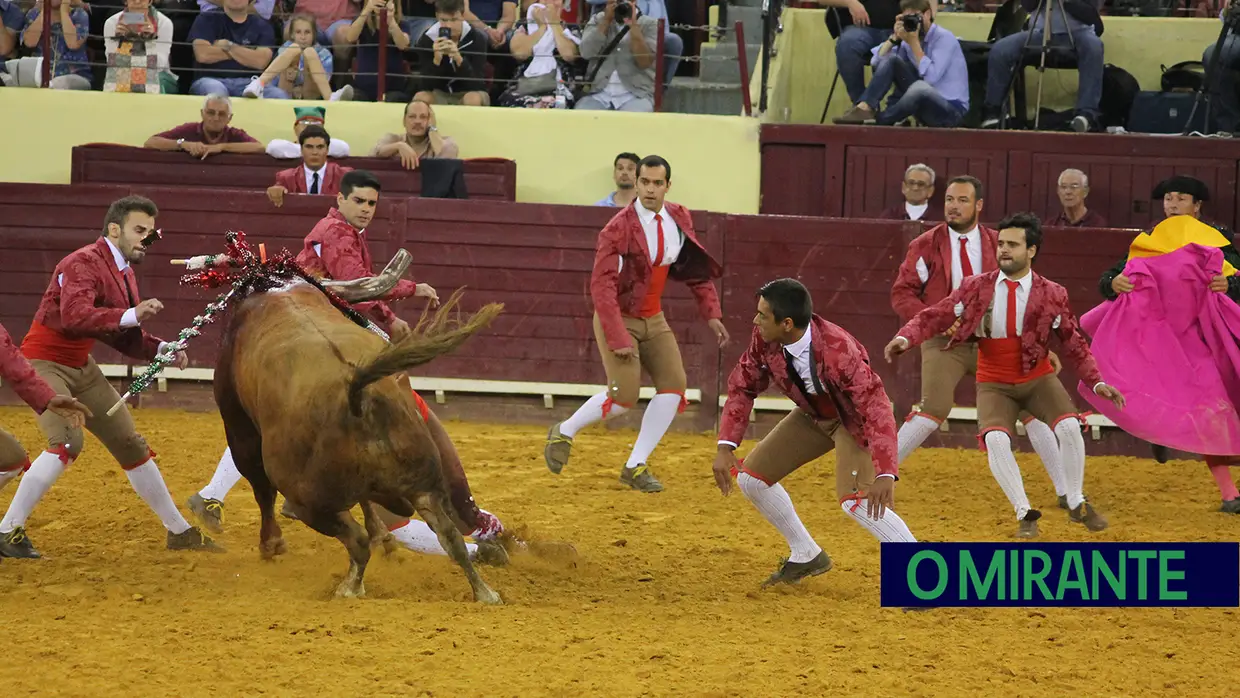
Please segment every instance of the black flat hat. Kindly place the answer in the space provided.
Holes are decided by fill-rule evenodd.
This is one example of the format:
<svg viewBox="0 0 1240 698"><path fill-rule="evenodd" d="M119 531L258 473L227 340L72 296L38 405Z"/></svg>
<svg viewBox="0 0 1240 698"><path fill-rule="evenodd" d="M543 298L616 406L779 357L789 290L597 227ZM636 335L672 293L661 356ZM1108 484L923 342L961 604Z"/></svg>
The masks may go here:
<svg viewBox="0 0 1240 698"><path fill-rule="evenodd" d="M1152 192L1152 199L1162 199L1167 193L1172 192L1187 194L1192 196L1198 201L1209 201L1209 190L1206 184L1200 180L1189 176L1177 175L1161 181Z"/></svg>

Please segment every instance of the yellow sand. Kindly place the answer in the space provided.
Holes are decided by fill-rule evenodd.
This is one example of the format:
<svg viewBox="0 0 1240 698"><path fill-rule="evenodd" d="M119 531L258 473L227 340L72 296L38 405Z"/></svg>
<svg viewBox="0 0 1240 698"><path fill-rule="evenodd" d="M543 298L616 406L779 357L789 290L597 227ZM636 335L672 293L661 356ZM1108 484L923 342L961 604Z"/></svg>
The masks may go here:
<svg viewBox="0 0 1240 698"><path fill-rule="evenodd" d="M879 607L877 543L835 505L831 457L807 467L785 482L806 524L836 561L835 570L790 589L759 591L758 586L787 550L779 537L739 495L720 498L709 475L713 437L670 435L652 464L668 491L652 496L621 489L615 478L635 434L594 429L581 435L575 459L559 478L548 474L541 459L542 429L454 423L447 425L465 459L475 495L483 507L545 539L571 541L581 554L575 563L518 556L508 569L482 568L484 576L508 603L495 609L470 602L466 580L447 559L402 551L388 559L376 554L366 578L368 599L335 600L330 593L348 565L342 546L296 523L285 527L290 553L272 564L258 560L256 507L245 481L227 499L223 555L166 552L164 531L96 440L54 488L28 523L31 536L46 558L0 563L1 696L328 696L931 695L1219 695L1234 685L1236 623L1234 610L941 610L913 613ZM1085 488L1113 525L1094 540L1215 541L1234 539L1240 519L1217 512L1217 491L1202 464L1091 457ZM1001 540L1013 533L1013 518L979 451L922 450L905 463L896 508L923 540ZM142 409L135 414L179 503L208 481L224 443L217 415ZM1035 456L1023 456L1032 503L1044 509L1044 540L1085 540L1087 533L1068 523ZM36 453L41 443L29 411L0 408L0 422ZM5 507L16 487L11 483L0 496Z"/></svg>

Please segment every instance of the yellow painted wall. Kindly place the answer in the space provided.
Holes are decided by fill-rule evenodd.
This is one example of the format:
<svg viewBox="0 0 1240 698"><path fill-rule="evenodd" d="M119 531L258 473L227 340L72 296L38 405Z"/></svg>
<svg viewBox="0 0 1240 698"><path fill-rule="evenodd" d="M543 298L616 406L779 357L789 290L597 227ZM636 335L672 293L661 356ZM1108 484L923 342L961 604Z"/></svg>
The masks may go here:
<svg viewBox="0 0 1240 698"><path fill-rule="evenodd" d="M518 162L517 199L525 203L592 204L612 190L612 158L622 151L663 155L673 166L673 188L669 198L693 208L727 213L757 213L760 175L757 120L737 117L666 114L635 114L442 106L436 108L440 131L458 140L462 157L506 157ZM186 121L198 121L202 98L3 88L0 97L0 181L69 183L71 146L91 141L141 145L149 136ZM401 131L402 106L398 104L328 103L327 126L331 134L348 142L354 154L368 152L383 133ZM291 101L234 99L234 124L265 143L274 138L292 139L293 105Z"/></svg>
<svg viewBox="0 0 1240 698"><path fill-rule="evenodd" d="M784 31L777 41L778 56L774 59L768 97L769 107L764 117L769 121L799 123L818 123L836 71L833 41L823 21L824 10L791 8L784 11L783 20ZM1124 68L1136 77L1143 90L1159 90L1161 66L1188 60L1201 60L1203 50L1217 39L1222 24L1217 19L1175 18L1105 17L1104 61ZM960 39L984 41L988 35L994 14L940 13L936 20ZM1075 72L1047 70L1044 84L1043 105L1056 109L1072 108L1075 98L1077 76ZM840 115L850 106L842 82L837 86L828 119ZM1036 71L1031 69L1027 71L1028 104L1032 111L1036 98ZM759 89L756 79L751 91L756 105Z"/></svg>

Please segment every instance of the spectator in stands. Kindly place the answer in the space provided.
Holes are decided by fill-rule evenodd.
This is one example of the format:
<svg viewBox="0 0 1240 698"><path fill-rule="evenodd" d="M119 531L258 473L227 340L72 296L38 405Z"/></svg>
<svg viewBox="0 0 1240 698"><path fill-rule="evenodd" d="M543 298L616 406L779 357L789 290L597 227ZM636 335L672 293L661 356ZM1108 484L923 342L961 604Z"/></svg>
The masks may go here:
<svg viewBox="0 0 1240 698"><path fill-rule="evenodd" d="M18 36L24 26L24 16L18 4L9 0L0 0L0 73L4 70L3 61L17 56Z"/></svg>
<svg viewBox="0 0 1240 698"><path fill-rule="evenodd" d="M138 64L146 64L148 58L154 55L156 69L147 73L143 91L170 94L177 94L177 77L172 73L169 60L173 37L173 22L168 16L156 10L149 0L126 0L124 10L114 14L105 21L103 28L106 54L109 58L109 65L119 65L126 60L131 67ZM135 76L130 73L126 82L129 86L128 90L114 80L113 72L110 68L104 91L133 91Z"/></svg>
<svg viewBox="0 0 1240 698"><path fill-rule="evenodd" d="M627 207L636 199L636 177L641 158L633 153L626 152L618 154L613 162L613 178L616 189L606 197L595 203L596 206Z"/></svg>
<svg viewBox="0 0 1240 698"><path fill-rule="evenodd" d="M960 42L950 31L934 23L934 14L929 0L900 0L901 13L890 38L873 49L873 77L853 109L833 121L840 124L865 124L894 125L914 116L923 126L951 128L959 125L969 109L968 72ZM887 108L879 114L879 101L894 86Z"/></svg>
<svg viewBox="0 0 1240 698"><path fill-rule="evenodd" d="M295 118L294 134L297 141L291 141L280 139L274 139L268 143L266 150L267 154L274 158L285 159L302 158L302 148L299 142L302 132L309 126L325 127L325 121L326 109L322 107L294 107ZM350 156L350 150L347 143L340 139L332 138L328 140L328 156L334 158L341 158Z"/></svg>
<svg viewBox="0 0 1240 698"><path fill-rule="evenodd" d="M464 0L436 0L436 22L413 45L418 61L417 72L421 75L420 88L413 100L433 104L454 104L470 106L490 106L490 97L485 88L485 66L489 36L476 30L464 21Z"/></svg>
<svg viewBox="0 0 1240 698"><path fill-rule="evenodd" d="M271 63L275 37L271 23L250 12L251 0L222 0L224 10L220 12L210 11L201 13L194 22L188 37L193 46L197 78L190 87L191 94L200 95L223 93L237 98ZM264 96L269 98L288 99L287 93L272 84L264 87Z"/></svg>
<svg viewBox="0 0 1240 698"><path fill-rule="evenodd" d="M1087 174L1077 169L1066 169L1059 175L1057 191L1062 210L1047 223L1047 227L1081 227L1104 228L1108 226L1106 219L1098 213L1086 207L1086 199L1090 191Z"/></svg>
<svg viewBox="0 0 1240 698"><path fill-rule="evenodd" d="M334 196L339 193L341 178L353 168L343 167L328 160L330 136L322 126L312 125L306 127L299 136L302 154L302 165L281 171L276 174L275 184L267 189L268 198L277 207L282 207L286 194L330 195Z"/></svg>
<svg viewBox="0 0 1240 698"><path fill-rule="evenodd" d="M252 5L251 12L269 23L272 18L277 4L276 0L252 0ZM212 12L226 11L227 7L225 0L196 0L201 13Z"/></svg>
<svg viewBox="0 0 1240 698"><path fill-rule="evenodd" d="M604 11L593 15L585 30L580 48L582 57L590 61L601 60L601 66L596 73L594 83L586 87L587 93L574 108L588 110L613 110L633 112L653 112L654 64L657 41L657 23L639 12L629 0L607 0ZM621 31L621 25L628 27L627 37L621 40L610 53L604 56L602 52ZM615 16L620 7L621 19Z"/></svg>
<svg viewBox="0 0 1240 698"><path fill-rule="evenodd" d="M548 0L530 5L526 21L522 22L512 37L509 44L512 55L522 62L519 68L517 81L499 97L499 106L537 108L571 108L574 100L571 64L577 58L580 39L570 28L564 26L561 18L562 0Z"/></svg>
<svg viewBox="0 0 1240 698"><path fill-rule="evenodd" d="M367 0L361 12L344 32L345 41L356 46L356 75L353 82L355 90L354 99L366 101L408 101L408 77L402 70L403 52L411 46L411 38L401 27L402 14L401 5L395 0ZM384 95L378 95L379 44L379 28L380 14L386 11L388 38L386 57Z"/></svg>
<svg viewBox="0 0 1240 698"><path fill-rule="evenodd" d="M1234 33L1229 33L1219 55L1219 60L1222 70L1212 82L1206 83L1210 86L1211 110L1214 118L1213 131L1233 134L1240 131L1240 85L1237 80L1236 70L1240 70L1240 41ZM1216 44L1211 44L1203 53L1202 61L1208 74L1213 75L1214 71L1213 60ZM1231 6L1229 2L1219 14L1220 19L1225 19Z"/></svg>
<svg viewBox="0 0 1240 698"><path fill-rule="evenodd" d="M322 99L326 95L329 101L351 100L354 87L347 85L336 91L330 90L330 80L333 68L333 57L330 51L317 43L317 31L314 16L307 14L295 14L290 21L288 34L293 38L281 47L279 54L259 77L249 83L241 95L248 98L262 98L267 85L274 85L294 99Z"/></svg>
<svg viewBox="0 0 1240 698"><path fill-rule="evenodd" d="M886 40L900 13L899 0L817 0L827 8L827 19L829 26L833 22L832 13L841 18L844 25L835 43L836 66L852 104L860 103L865 87L865 66L871 63L873 48Z"/></svg>
<svg viewBox="0 0 1240 698"><path fill-rule="evenodd" d="M89 32L89 14L82 6L82 0L51 0L51 6L54 13L51 24L52 76L49 86L53 89L91 90L91 70L85 45ZM44 3L40 2L27 13L25 27L22 33L22 43L32 55L42 57L43 22L41 10Z"/></svg>
<svg viewBox="0 0 1240 698"><path fill-rule="evenodd" d="M664 20L664 83L665 87L670 85L683 55L684 44L682 38L671 30L671 22L665 0L636 0L636 5L641 15L648 17L657 23L660 19ZM593 11L605 3L605 0L592 0L589 4ZM870 46L876 45L882 38L873 42Z"/></svg>
<svg viewBox="0 0 1240 698"><path fill-rule="evenodd" d="M901 189L904 201L884 211L879 218L891 220L907 220L940 221L945 220L942 201L934 199L934 187L937 174L927 165L919 163L908 167L904 174Z"/></svg>
<svg viewBox="0 0 1240 698"><path fill-rule="evenodd" d="M1090 0L1065 0L1045 3L1041 7L1051 6L1050 44L1065 49L1074 46L1078 67L1078 86L1075 115L1071 123L1072 129L1077 132L1088 132L1097 125L1100 114L1099 107L1102 91L1104 56L1103 44L1100 38L1103 24L1095 5ZM1001 38L993 44L989 53L982 123L982 128L994 128L999 124L1001 106L1007 99L1014 68L1023 60L1023 48L1031 33L1037 39L1043 36L1047 12L1040 11L1032 17L1030 29ZM1021 0L1027 10L1033 11L1029 4L1035 0Z"/></svg>
<svg viewBox="0 0 1240 698"><path fill-rule="evenodd" d="M264 151L264 146L241 129L228 126L232 118L231 105L228 95L221 94L207 95L201 112L202 120L198 122L189 122L150 137L144 144L145 148L167 151L183 151L201 160L215 153L260 153Z"/></svg>
<svg viewBox="0 0 1240 698"><path fill-rule="evenodd" d="M490 48L497 49L509 41L509 32L515 27L518 17L517 3L510 0L464 0L463 17L475 31L488 36Z"/></svg>
<svg viewBox="0 0 1240 698"><path fill-rule="evenodd" d="M434 0L402 0L402 13L404 17L402 27L409 36L412 42L416 42L436 21Z"/></svg>
<svg viewBox="0 0 1240 698"><path fill-rule="evenodd" d="M385 134L378 142L370 154L373 157L390 157L399 159L404 167L411 170L418 167L420 160L430 158L458 158L459 149L453 138L441 136L438 131L433 108L425 102L413 101L406 106L404 120L405 134Z"/></svg>

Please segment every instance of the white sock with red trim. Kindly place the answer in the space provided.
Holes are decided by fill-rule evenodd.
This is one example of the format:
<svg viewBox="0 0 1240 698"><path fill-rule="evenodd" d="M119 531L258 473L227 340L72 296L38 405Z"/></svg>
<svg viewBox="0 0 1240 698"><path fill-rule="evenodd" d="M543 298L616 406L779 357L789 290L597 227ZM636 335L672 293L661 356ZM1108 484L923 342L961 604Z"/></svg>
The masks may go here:
<svg viewBox="0 0 1240 698"><path fill-rule="evenodd" d="M939 423L921 414L917 414L908 419L900 428L898 432L898 447L897 464L904 461L912 452L920 446L929 435L939 428Z"/></svg>
<svg viewBox="0 0 1240 698"><path fill-rule="evenodd" d="M1066 495L1065 478L1060 451L1060 445L1054 433L1046 423L1035 419L1025 424L1026 432L1033 448L1041 460L1054 486L1057 496Z"/></svg>
<svg viewBox="0 0 1240 698"><path fill-rule="evenodd" d="M238 471L232 456L230 447L225 449L210 483L197 493L204 499L210 499L222 502L229 492L240 480L242 476Z"/></svg>
<svg viewBox="0 0 1240 698"><path fill-rule="evenodd" d="M856 500L846 500L840 503L844 512L864 527L881 542L917 542L907 525L893 510L888 509L879 520L871 519L867 514L868 499L863 498Z"/></svg>
<svg viewBox="0 0 1240 698"><path fill-rule="evenodd" d="M425 554L442 555L448 555L440 544L437 534L423 520L411 519L407 524L391 531L397 541L412 551ZM466 542L467 552L472 556L477 551L477 545Z"/></svg>
<svg viewBox="0 0 1240 698"><path fill-rule="evenodd" d="M124 470L134 490L158 516L165 527L173 534L183 533L191 527L176 507L154 460L149 459L137 468Z"/></svg>
<svg viewBox="0 0 1240 698"><path fill-rule="evenodd" d="M30 469L21 480L5 516L0 522L0 533L8 533L19 527L24 526L28 517L40 500L61 475L66 467L59 455L45 451L33 461Z"/></svg>
<svg viewBox="0 0 1240 698"><path fill-rule="evenodd" d="M1021 521L1031 508L1023 486L1023 479L1018 465L1011 448L1011 440L1007 433L997 430L993 430L986 433L984 438L991 472L1016 512L1016 520Z"/></svg>
<svg viewBox="0 0 1240 698"><path fill-rule="evenodd" d="M1083 483L1085 464L1085 445L1079 420L1075 418L1066 418L1058 422L1053 430L1058 439L1065 478L1067 502L1070 509L1076 509L1084 501L1083 490Z"/></svg>
<svg viewBox="0 0 1240 698"><path fill-rule="evenodd" d="M7 483L18 477L22 473L25 463L22 463L10 470L6 470L0 471L0 491L8 484Z"/></svg>
<svg viewBox="0 0 1240 698"><path fill-rule="evenodd" d="M604 419L603 407L609 396L605 391L591 397L568 419L561 423L560 431L563 436L573 438L581 430ZM618 416L628 411L628 409L618 404L612 403L608 417Z"/></svg>
<svg viewBox="0 0 1240 698"><path fill-rule="evenodd" d="M798 516L788 494L780 484L768 485L761 480L741 471L737 477L737 483L741 491L770 524L774 526L785 538L790 548L789 562L800 563L808 562L818 555L822 550L812 538Z"/></svg>
<svg viewBox="0 0 1240 698"><path fill-rule="evenodd" d="M645 463L658 445L678 413L683 397L680 393L661 393L654 396L646 407L638 437L625 468L634 468Z"/></svg>

